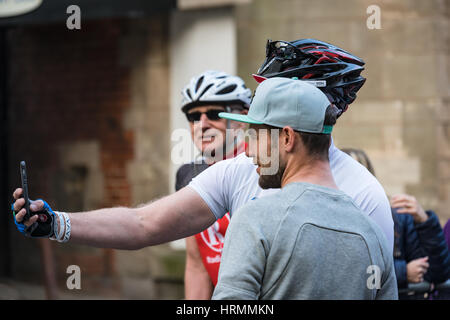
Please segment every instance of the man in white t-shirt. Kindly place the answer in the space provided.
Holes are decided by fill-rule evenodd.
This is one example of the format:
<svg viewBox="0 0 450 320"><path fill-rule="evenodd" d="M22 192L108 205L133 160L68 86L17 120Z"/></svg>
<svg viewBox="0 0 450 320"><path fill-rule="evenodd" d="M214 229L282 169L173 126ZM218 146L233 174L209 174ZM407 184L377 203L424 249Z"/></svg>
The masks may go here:
<svg viewBox="0 0 450 320"><path fill-rule="evenodd" d="M221 218L228 210L231 215L247 202L252 199L259 198L279 190L277 189L262 189L258 184L259 176L256 171L256 167L252 160L243 153L234 158L219 162L213 167L194 178L188 186L197 192L207 204L217 219ZM336 148L332 141L329 151L330 167L337 186L352 198L359 208L376 222L384 232L389 243L393 245L393 226L389 203L383 188L374 176L363 166L345 153Z"/></svg>
<svg viewBox="0 0 450 320"><path fill-rule="evenodd" d="M263 196L271 191L264 191L258 187L258 178L251 160L243 154L233 159L222 161L204 171L188 186L173 194L148 204L134 208L121 207L96 210L82 213L70 213L54 212L46 202L39 200L31 203L30 210L34 213L39 213L24 221L25 211L21 188L16 189L13 194L15 201L12 207L15 222L18 230L29 237L48 237L63 242L69 241L92 246L125 249L137 249L187 237L206 229L229 210L231 215L241 206L253 198ZM294 42L276 41L269 41L266 50L266 59L255 78L260 81L272 77L294 77L314 84L325 93L331 102L344 112L353 101L365 80L360 74L363 69L364 61L341 49L327 43L312 39L302 39ZM393 247L393 223L388 200L383 189L376 179L361 165L350 157L336 148L332 142L329 153L331 169L336 183L340 189L349 195L362 211L377 222L385 234L390 246Z"/></svg>

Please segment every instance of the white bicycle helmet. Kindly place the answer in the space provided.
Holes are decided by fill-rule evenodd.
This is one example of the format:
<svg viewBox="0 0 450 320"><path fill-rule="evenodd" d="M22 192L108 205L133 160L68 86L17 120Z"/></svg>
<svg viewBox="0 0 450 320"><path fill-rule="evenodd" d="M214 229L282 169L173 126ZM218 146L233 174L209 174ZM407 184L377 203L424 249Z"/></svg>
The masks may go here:
<svg viewBox="0 0 450 320"><path fill-rule="evenodd" d="M222 105L239 104L248 109L251 99L251 90L245 86L244 81L239 77L230 75L224 72L211 70L208 70L199 75L192 78L190 82L182 91L183 100L182 101L182 111L186 112L192 107L210 104L218 104Z"/></svg>

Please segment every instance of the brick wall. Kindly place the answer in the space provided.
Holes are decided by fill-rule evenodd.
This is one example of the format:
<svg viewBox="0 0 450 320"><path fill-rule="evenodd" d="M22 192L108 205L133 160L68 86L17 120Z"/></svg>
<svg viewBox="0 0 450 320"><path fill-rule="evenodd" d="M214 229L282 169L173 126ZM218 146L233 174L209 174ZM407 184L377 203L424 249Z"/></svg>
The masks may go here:
<svg viewBox="0 0 450 320"><path fill-rule="evenodd" d="M105 185L106 191L104 205L130 204L130 194L125 171L126 163L133 158L133 133L129 130L124 130L122 122L123 114L130 106L129 71L118 64L118 41L120 30L118 21L107 21L100 23L89 23L80 31L69 31L62 25L20 28L11 30L9 34L10 54L10 97L11 167L13 168L18 159L28 160L30 172L31 189L37 197L37 193L48 195L52 190L51 184L60 165L57 153L58 146L78 141L95 140L99 142L101 150L101 168L104 172ZM17 181L14 170L11 174L11 181Z"/></svg>
<svg viewBox="0 0 450 320"><path fill-rule="evenodd" d="M41 26L20 27L9 30L7 36L10 60L9 87L9 122L10 142L9 177L11 190L20 185L18 166L19 160L27 160L31 198L43 197L55 210L78 211L117 206L132 206L168 192L166 165L168 156L169 132L155 132L169 126L168 95L160 87L167 88L167 77L160 77L167 65L165 42L165 16L144 20L108 20L84 22L80 31L68 31L64 23ZM116 297L130 290L121 278L127 274L119 255L119 268L116 251L52 243L60 288L64 291L67 265L76 264L81 267L85 292ZM41 281L42 268L36 240L25 239L11 226L11 237L13 244L13 274L16 279ZM150 277L146 262L142 268L146 270L136 277L146 277L142 297L149 297ZM141 263L140 256L148 255L147 251L130 253L125 256L132 265ZM150 160L156 160L146 165L154 174L150 177L132 166ZM151 153L143 156L142 144L152 142ZM141 110L138 118L133 118L137 110ZM142 188L147 192L138 196ZM142 65L148 71L142 73ZM167 138L167 144L161 143ZM139 72L143 77L135 75Z"/></svg>
<svg viewBox="0 0 450 320"><path fill-rule="evenodd" d="M10 54L9 100L10 128L10 168L16 168L19 160L26 160L28 164L31 197L43 197L54 207L77 211L86 209L81 202L67 206L63 201L70 190L70 185L65 187L61 178L70 184L71 180L67 176L70 172L65 171L61 161L60 147L83 141L95 141L99 147L99 159L104 185L104 196L99 206L129 205L131 197L129 184L126 177L126 164L134 156L132 131L123 129L122 118L124 113L130 106L129 71L119 65L119 53L120 21L87 22L81 31L68 31L63 24L59 25L37 26L12 29L8 35ZM14 242L23 244L23 255L14 251L13 268L15 276L28 277L38 275L41 265L37 254L27 254L38 247L32 246L36 241L24 240L14 231ZM108 261L111 251L95 250L87 254L79 254L78 260L71 263L79 263L85 274L104 274L115 267ZM17 170L10 170L10 180L15 186L19 185ZM69 261L65 250L56 250L55 256ZM58 270L63 271L66 263L59 263ZM37 273L30 272L30 264ZM87 151L80 148L79 152Z"/></svg>

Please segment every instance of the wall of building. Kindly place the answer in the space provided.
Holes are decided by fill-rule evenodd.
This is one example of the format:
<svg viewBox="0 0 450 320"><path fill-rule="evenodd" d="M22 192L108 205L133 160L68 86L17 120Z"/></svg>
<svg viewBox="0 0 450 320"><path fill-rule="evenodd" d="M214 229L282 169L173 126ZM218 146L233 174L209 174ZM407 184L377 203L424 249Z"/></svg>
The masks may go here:
<svg viewBox="0 0 450 320"><path fill-rule="evenodd" d="M12 28L7 33L10 61L9 90L10 157L9 168L17 168L20 160L26 160L28 164L31 198L43 197L55 209L73 212L113 206L136 206L168 193L168 165L170 131L168 56L168 21L166 15L159 15L149 19L117 20L103 20L84 23L81 31L68 31L64 24ZM165 297L165 277L173 271L166 267L174 258L160 247L129 252L52 243L57 278L61 292L65 293L66 267L72 264L80 265L84 287L80 294L99 295L110 297L133 297L150 298ZM24 239L14 228L10 226L12 242L14 246L12 261L14 279L42 283L42 267L37 240ZM10 170L10 191L20 184L18 170Z"/></svg>

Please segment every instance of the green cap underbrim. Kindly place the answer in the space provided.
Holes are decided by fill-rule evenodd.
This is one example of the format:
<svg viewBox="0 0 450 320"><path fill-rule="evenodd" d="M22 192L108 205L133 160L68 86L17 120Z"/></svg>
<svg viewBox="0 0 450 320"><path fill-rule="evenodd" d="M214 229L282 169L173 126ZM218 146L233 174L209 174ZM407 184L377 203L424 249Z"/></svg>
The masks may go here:
<svg viewBox="0 0 450 320"><path fill-rule="evenodd" d="M262 122L258 121L251 118L247 115L231 113L221 112L220 114L219 112L219 117L225 119L241 122L252 124L265 124Z"/></svg>
<svg viewBox="0 0 450 320"><path fill-rule="evenodd" d="M265 124L262 122L258 121L251 118L247 115L231 113L221 112L220 114L219 112L219 117L225 119L241 122L252 124ZM322 134L331 134L333 126L324 125L323 128Z"/></svg>

